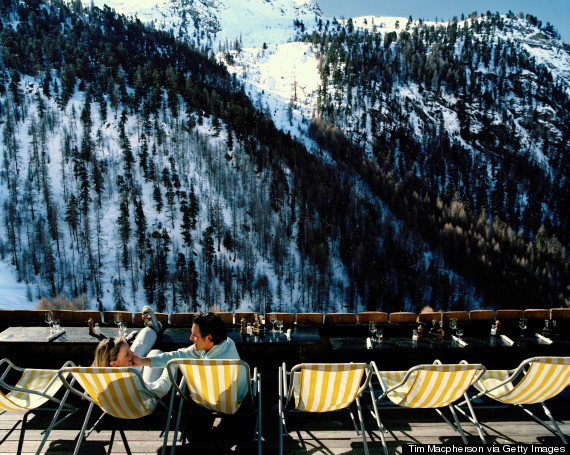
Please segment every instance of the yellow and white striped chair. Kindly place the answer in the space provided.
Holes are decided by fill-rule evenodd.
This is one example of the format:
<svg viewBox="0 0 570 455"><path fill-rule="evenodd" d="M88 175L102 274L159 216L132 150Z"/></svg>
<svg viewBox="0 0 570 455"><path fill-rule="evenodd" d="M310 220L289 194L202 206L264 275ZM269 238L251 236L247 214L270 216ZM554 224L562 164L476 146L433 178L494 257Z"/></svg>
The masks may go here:
<svg viewBox="0 0 570 455"><path fill-rule="evenodd" d="M58 376L58 370L21 368L13 364L8 358L0 360L0 367L6 366L0 378L0 411L19 411L25 413L22 422L21 435L20 439L23 440L28 412L39 410L55 411L54 416L45 432L44 437L37 451L39 455L52 429L78 411L79 409L66 403L69 392L67 390L61 400L54 397L63 385ZM11 369L21 373L19 380L14 386L5 382ZM39 408L48 402L55 404L58 408ZM65 417L58 421L61 410L68 413ZM63 366L73 365L72 362L68 362Z"/></svg>
<svg viewBox="0 0 570 455"><path fill-rule="evenodd" d="M480 364L469 364L463 361L459 364L443 364L436 360L432 365L418 365L406 371L379 371L375 363L371 363L382 388L383 392L378 401L387 398L393 403L399 406L413 408L433 408L454 430L459 432L464 443L468 442L455 411L454 404L463 397L467 400L468 406L471 413L469 419L476 427L482 442L486 444L482 429L477 419L471 404L467 399L467 391L482 375L487 370ZM455 425L438 409L446 407L449 409L455 421ZM378 412L375 414L378 424L381 428L381 438L386 451L386 444L383 433L386 431L380 421Z"/></svg>
<svg viewBox="0 0 570 455"><path fill-rule="evenodd" d="M86 400L90 403L85 420L79 435L74 454L77 455L84 437L87 438L106 414L121 419L137 419L151 414L159 403L166 409L168 408L159 397L147 388L140 372L136 369L119 367L67 367L59 370L59 376L66 388ZM104 412L86 435L86 429L95 404ZM68 374L80 385L83 390L79 390L65 379ZM129 451L126 439L122 430L119 430L128 453ZM113 429L108 453L111 452L115 431ZM166 449L166 438L163 444L162 454ZM170 422L170 414L166 424L168 428Z"/></svg>
<svg viewBox="0 0 570 455"><path fill-rule="evenodd" d="M183 403L192 401L201 406L212 411L224 414L235 414L243 403L239 400L238 391L243 381L247 381L247 389L252 401L252 407L256 415L256 420L253 440L257 442L258 454L261 454L262 445L261 426L262 419L261 398L261 377L256 368L251 376L249 365L245 361L234 359L179 359L170 360L167 365L168 373L175 388L183 399L180 401L175 431L175 438L178 432ZM182 378L179 384L176 377L178 369L182 374ZM175 452L176 445L173 440L171 455ZM185 393L187 388L189 393Z"/></svg>
<svg viewBox="0 0 570 455"><path fill-rule="evenodd" d="M289 405L293 410L305 412L327 412L348 409L357 434L362 436L364 451L368 455L368 447L361 408L360 399L365 391L370 390L373 406L377 415L376 404L373 399L374 394L370 380L372 375L372 369L366 363L341 363L319 364L315 363L299 364L287 371L285 362L279 369L279 453L283 454L283 436L287 434L285 419L285 411ZM360 422L360 430L356 427L355 419L350 407L355 402Z"/></svg>
<svg viewBox="0 0 570 455"><path fill-rule="evenodd" d="M561 431L551 413L544 402L557 395L570 385L570 357L535 357L523 361L515 370L488 370L483 375L473 386L481 392L470 399L472 401L484 395L502 403L515 405L519 407L541 424L561 438L565 445L569 443ZM554 429L531 412L525 405L541 403L543 410L552 423Z"/></svg>

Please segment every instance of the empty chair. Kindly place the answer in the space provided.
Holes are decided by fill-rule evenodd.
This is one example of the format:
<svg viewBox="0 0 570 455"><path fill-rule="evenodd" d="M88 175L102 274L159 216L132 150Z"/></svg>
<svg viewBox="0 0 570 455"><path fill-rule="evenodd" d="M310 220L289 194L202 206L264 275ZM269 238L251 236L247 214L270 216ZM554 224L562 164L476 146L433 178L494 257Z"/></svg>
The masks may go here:
<svg viewBox="0 0 570 455"><path fill-rule="evenodd" d="M459 322L468 322L469 320L469 313L466 311L447 311L449 312L444 312L442 317L444 322L444 324L448 324L450 320L450 319L454 319Z"/></svg>
<svg viewBox="0 0 570 455"><path fill-rule="evenodd" d="M260 317L261 317L261 313L253 312L236 312L235 315L235 322L236 324L240 324L242 319L246 319L246 322L250 322L253 323L256 314Z"/></svg>
<svg viewBox="0 0 570 455"><path fill-rule="evenodd" d="M89 402L89 407L82 427L78 436L78 440L73 454L78 455L82 442L96 427L106 414L119 419L136 419L144 417L152 413L159 403L166 409L168 408L158 396L147 388L140 372L132 368L114 367L65 367L60 370L58 374L61 381L67 389ZM86 430L92 411L96 404L103 412L101 416L95 423L90 431L86 435ZM130 453L124 433L120 431L127 453ZM113 429L108 453L110 453L115 433ZM170 415L167 416L165 430L170 426ZM69 374L76 383L66 381ZM167 442L165 437L162 452L164 454ZM77 388L77 383L82 389Z"/></svg>
<svg viewBox="0 0 570 455"><path fill-rule="evenodd" d="M570 320L570 308L551 308L551 312L550 317L553 320Z"/></svg>
<svg viewBox="0 0 570 455"><path fill-rule="evenodd" d="M433 364L416 366L406 371L380 371L374 362L370 362L384 392L378 397L378 401L387 398L393 403L399 406L411 408L433 408L454 430L459 432L464 444L468 442L454 408L454 404L463 397L466 401L468 388L481 377L485 370L481 364L469 364L465 362L458 364L443 364L436 360ZM486 443L482 429L476 417L471 403L467 401L471 415L470 419L475 425L482 442ZM380 435L386 454L387 448L384 433L386 429L382 426L378 412L376 412L377 423L381 429ZM455 422L455 425L443 414L439 408L449 408Z"/></svg>
<svg viewBox="0 0 570 455"><path fill-rule="evenodd" d="M523 316L526 320L527 325L529 333L531 336L538 332L542 332L543 329L549 329L550 325L550 309L524 309L523 312Z"/></svg>
<svg viewBox="0 0 570 455"><path fill-rule="evenodd" d="M519 309L500 309L502 310L497 310L495 316L496 320L500 322L500 333L511 337L518 337L522 332L519 326L519 322L524 316L524 311Z"/></svg>
<svg viewBox="0 0 570 455"><path fill-rule="evenodd" d="M469 312L469 326L470 335L483 336L489 336L491 332L491 328L495 322L495 310L473 310Z"/></svg>
<svg viewBox="0 0 570 455"><path fill-rule="evenodd" d="M79 310L73 312L73 322L78 323L87 323L90 318L96 323L102 323L102 316L100 311L88 310Z"/></svg>
<svg viewBox="0 0 570 455"><path fill-rule="evenodd" d="M357 319L357 313L326 313L324 317L324 324L356 324L358 320Z"/></svg>
<svg viewBox="0 0 570 455"><path fill-rule="evenodd" d="M167 369L172 382L182 398L180 402L175 429L175 438L178 431L183 403L192 401L204 408L224 414L233 414L238 411L245 397L240 395L242 381L247 381L247 392L251 398L253 409L256 415L254 438L257 442L258 454L261 454L262 445L261 426L262 422L261 393L261 377L256 368L251 376L249 365L241 360L205 359L173 359L168 362ZM179 386L176 376L177 369L181 372L183 378ZM171 455L175 452L176 444L173 440ZM165 433L165 441L168 437L168 432ZM172 412L172 402L169 414Z"/></svg>
<svg viewBox="0 0 570 455"><path fill-rule="evenodd" d="M500 320L501 322L506 321L514 320L518 320L524 316L524 311L520 309L502 309L496 311L495 316L496 320Z"/></svg>
<svg viewBox="0 0 570 455"><path fill-rule="evenodd" d="M196 313L186 312L182 312L180 313L172 313L170 316L170 321L172 325L192 325L195 314Z"/></svg>
<svg viewBox="0 0 570 455"><path fill-rule="evenodd" d="M492 322L495 318L495 314L494 310L473 310L469 312L469 319L471 322L476 321L488 321Z"/></svg>
<svg viewBox="0 0 570 455"><path fill-rule="evenodd" d="M285 413L289 407L295 411L320 413L348 409L352 418L357 434L361 435L365 453L368 454L368 448L360 400L365 391L369 391L372 399L374 413L378 413L374 399L374 392L370 381L372 373L370 366L364 363L305 364L296 365L288 372L284 362L279 369L279 401L278 405L279 417L279 454L283 454L283 436L288 434L285 419ZM356 421L350 407L354 403L356 404L360 426L360 431L356 425Z"/></svg>
<svg viewBox="0 0 570 455"><path fill-rule="evenodd" d="M323 323L323 313L296 313L296 324L314 325L318 325Z"/></svg>
<svg viewBox="0 0 570 455"><path fill-rule="evenodd" d="M74 315L75 311L71 310L55 309L52 312L54 320L59 320L62 326L74 322Z"/></svg>
<svg viewBox="0 0 570 455"><path fill-rule="evenodd" d="M416 313L410 312L394 312L389 314L389 323L394 324L415 323L417 321L417 317Z"/></svg>
<svg viewBox="0 0 570 455"><path fill-rule="evenodd" d="M442 319L442 312L423 312L418 315L418 320L420 321L418 322L431 324L433 320L434 321L441 321Z"/></svg>
<svg viewBox="0 0 570 455"><path fill-rule="evenodd" d="M358 323L362 323L365 324L371 322L383 323L387 323L388 318L387 313L383 312L371 311L363 312L358 313Z"/></svg>
<svg viewBox="0 0 570 455"><path fill-rule="evenodd" d="M37 451L39 455L48 438L51 431L54 427L74 414L80 409L70 405L66 401L70 391L66 391L61 399L55 398L55 396L63 384L58 375L58 370L23 368L18 367L6 358L0 361L0 366L5 368L0 379L0 386L9 391L5 394L0 389L0 411L20 411L25 413L22 420L21 439L24 435L27 416L29 412L40 410L55 412ZM15 385L6 382L11 369L22 374ZM54 404L57 408L40 408L47 402ZM57 420L62 411L68 414L60 420ZM64 367L72 365L69 361Z"/></svg>
<svg viewBox="0 0 570 455"><path fill-rule="evenodd" d="M474 385L480 393L472 397L472 401L484 395L501 403L515 405L521 408L538 422L561 438L564 444L568 444L567 439L561 431L547 406L545 401L557 395L570 385L570 357L534 357L524 361L514 370L487 370ZM554 426L552 428L530 411L525 405L534 404L541 404L545 414ZM465 402L469 405L469 399Z"/></svg>

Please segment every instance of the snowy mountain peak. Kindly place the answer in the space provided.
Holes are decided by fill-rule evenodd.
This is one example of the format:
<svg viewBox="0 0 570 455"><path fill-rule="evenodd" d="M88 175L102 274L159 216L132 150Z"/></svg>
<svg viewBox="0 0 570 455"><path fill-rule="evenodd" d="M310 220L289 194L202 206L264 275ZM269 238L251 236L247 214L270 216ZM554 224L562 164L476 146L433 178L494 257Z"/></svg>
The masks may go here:
<svg viewBox="0 0 570 455"><path fill-rule="evenodd" d="M160 2L149 0L104 0L95 0L95 5L102 8L104 3L121 14L136 17L143 22L151 23L160 28L174 31L177 36L190 37L199 45L214 49L218 43L231 42L238 37L244 46L260 46L264 43L270 43L276 40L280 42L293 32L293 22L302 23L314 22L315 17L322 17L322 13L318 5L310 0L167 0Z"/></svg>

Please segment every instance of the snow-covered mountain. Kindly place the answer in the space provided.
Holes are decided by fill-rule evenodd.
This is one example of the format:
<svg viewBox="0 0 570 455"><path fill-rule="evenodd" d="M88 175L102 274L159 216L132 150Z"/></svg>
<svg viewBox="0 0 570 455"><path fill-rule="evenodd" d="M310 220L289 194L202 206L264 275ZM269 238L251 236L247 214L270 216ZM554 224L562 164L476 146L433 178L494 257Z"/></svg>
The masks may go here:
<svg viewBox="0 0 570 455"><path fill-rule="evenodd" d="M310 0L173 0L111 1L95 0L94 4L102 8L104 4L127 16L135 16L144 23L152 23L154 26L173 31L179 37L192 40L199 46L205 46L216 51L218 46L228 43L232 46L237 39L242 47L260 46L264 43L282 43L294 36L294 23L313 23L323 15L317 4Z"/></svg>
<svg viewBox="0 0 570 455"><path fill-rule="evenodd" d="M26 301L32 306L42 294L86 294L102 308L124 307L133 311L145 301L166 312L216 307L224 310L355 311L366 309L419 311L426 304L438 309L507 305L528 299L558 305L567 299L566 237L550 237L551 232L564 232L564 183L567 179L568 107L569 49L532 17L472 17L449 25L371 16L338 21L323 17L316 3L297 0L196 0L163 2L94 2L101 10L73 3L71 12L56 5L43 5L40 16L25 8L1 11L3 28L0 106L5 157L0 179L3 231L0 235L0 253L26 285ZM135 17L152 28L127 20ZM66 42L58 52L52 43Z"/></svg>

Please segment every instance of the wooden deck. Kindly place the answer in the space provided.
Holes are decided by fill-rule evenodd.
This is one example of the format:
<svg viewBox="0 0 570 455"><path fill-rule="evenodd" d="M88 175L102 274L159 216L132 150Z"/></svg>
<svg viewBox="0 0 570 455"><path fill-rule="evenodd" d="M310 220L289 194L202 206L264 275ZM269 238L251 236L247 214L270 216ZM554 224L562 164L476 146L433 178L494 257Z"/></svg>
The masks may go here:
<svg viewBox="0 0 570 455"><path fill-rule="evenodd" d="M354 431L348 413L344 411L332 414L288 414L287 421L289 435L285 440L287 454L364 454L361 438ZM217 454L233 453L256 454L256 444L252 441L253 423L247 413L241 414L219 418L212 416L194 416L189 425L187 433L191 442L178 443L177 453L182 454L191 452ZM387 407L380 410L382 420L388 430L387 437L390 453L401 454L403 444L461 444L461 438L432 410L415 410ZM530 418L520 410L511 407L499 409L490 407L488 403L483 403L476 411L488 433L487 443L512 444L518 443L531 444L561 445L560 439ZM158 454L162 447L161 430L165 422L165 413L127 422L124 430L131 454ZM276 407L276 386L264 383L263 400L263 453L276 454L278 450L278 421ZM54 455L69 454L73 452L76 437L81 427L85 414L83 409L71 419L52 431L43 453ZM17 454L19 445L22 414L11 412L0 414L0 454ZM47 411L29 415L23 440L21 453L25 455L35 453L42 438L41 430L48 426L51 415ZM80 453L86 455L106 453L114 425L124 423L107 416L102 422L98 431L93 432L83 444ZM568 390L554 400L549 405L564 434L570 435L570 394ZM370 453L382 453L382 447L374 421L368 413L365 417ZM128 454L117 431L112 448L114 454ZM471 424L465 423L464 428L468 434L469 442L475 444L480 442L475 429ZM92 422L100 415L94 411ZM542 412L539 408L538 416L543 417Z"/></svg>

